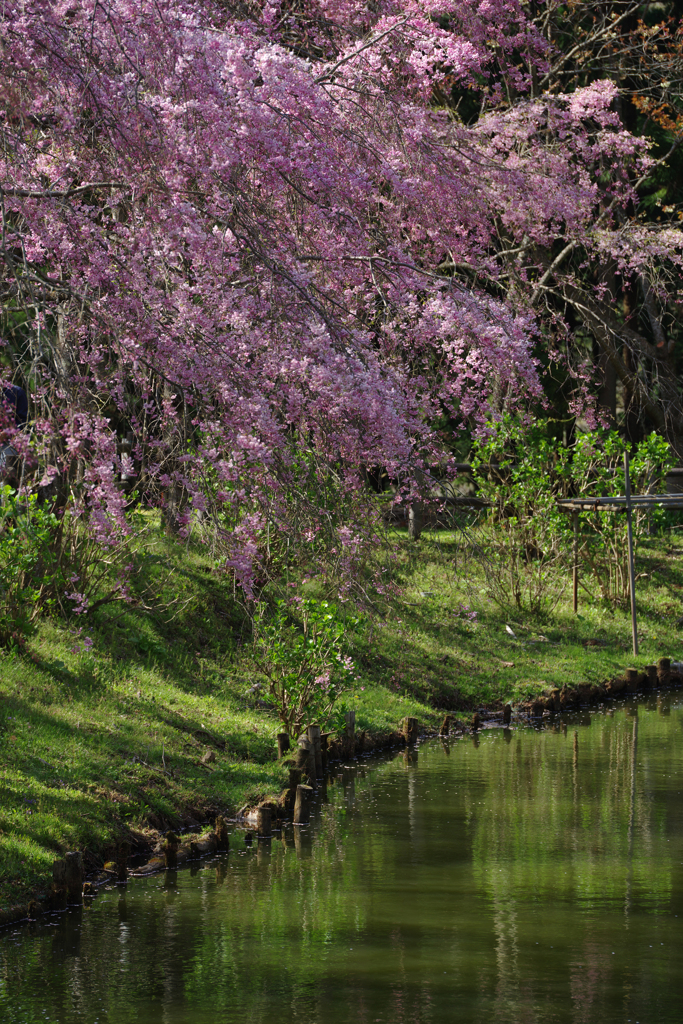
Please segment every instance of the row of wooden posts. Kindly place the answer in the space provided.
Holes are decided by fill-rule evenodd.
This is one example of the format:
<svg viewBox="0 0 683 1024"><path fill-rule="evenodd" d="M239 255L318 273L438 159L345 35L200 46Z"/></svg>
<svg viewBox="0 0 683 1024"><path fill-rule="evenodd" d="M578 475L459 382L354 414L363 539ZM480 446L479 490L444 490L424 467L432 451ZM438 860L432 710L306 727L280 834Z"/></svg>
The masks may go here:
<svg viewBox="0 0 683 1024"><path fill-rule="evenodd" d="M288 796L285 801L285 807L293 810L293 823L298 826L308 823L310 819L310 808L313 795L317 787L317 780L322 777L327 769L328 759L328 743L331 733L323 733L318 724L311 724L299 739L294 768L290 769ZM342 744L342 750L351 756L355 749L355 709L346 713L345 720L345 732ZM417 719L410 717L403 720L403 730L404 740L410 744L417 740L419 727ZM257 825L259 838L270 835L270 809L259 807ZM290 739L288 733L280 733L277 738L279 758L285 756L290 751ZM264 817L259 817L263 811Z"/></svg>
<svg viewBox="0 0 683 1024"><path fill-rule="evenodd" d="M290 768L289 785L281 799L281 809L292 813L294 825L302 826L310 822L312 800L318 784L327 769L329 733L323 733L319 725L311 724L299 740L294 767ZM217 817L214 832L202 837L187 837L182 840L172 831L166 834L162 855L153 857L144 868L134 871L133 875L146 874L165 869L173 870L185 863L213 853L230 849L226 822L223 817ZM84 863L81 851L74 851L53 862L53 901L58 905L81 903L83 896L97 891L96 884L84 882ZM130 874L128 864L130 845L125 841L118 845L115 859L106 864L104 875L121 883L126 882ZM261 840L272 838L272 806L262 805L256 809L256 835ZM345 733L342 739L342 751L350 757L355 752L355 710L346 714ZM418 739L419 727L417 719L408 717L403 721L403 736L407 744L412 744ZM283 757L290 752L290 740L287 733L279 733L277 739L279 756Z"/></svg>

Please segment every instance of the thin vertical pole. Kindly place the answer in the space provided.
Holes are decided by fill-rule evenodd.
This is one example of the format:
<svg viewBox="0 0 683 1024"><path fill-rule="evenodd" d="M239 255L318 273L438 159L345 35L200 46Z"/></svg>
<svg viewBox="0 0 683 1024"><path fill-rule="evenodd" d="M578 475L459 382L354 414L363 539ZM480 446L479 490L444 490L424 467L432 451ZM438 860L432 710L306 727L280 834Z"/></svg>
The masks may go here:
<svg viewBox="0 0 683 1024"><path fill-rule="evenodd" d="M625 451L624 456L625 489L627 520L627 530L630 592L633 650L634 655L638 656L638 647L636 613L635 584L635 573L633 540L631 494L629 460L629 454Z"/></svg>
<svg viewBox="0 0 683 1024"><path fill-rule="evenodd" d="M575 614L578 613L578 564L579 542L579 514L577 510L574 510L572 515L573 521L574 542L573 551L573 610Z"/></svg>

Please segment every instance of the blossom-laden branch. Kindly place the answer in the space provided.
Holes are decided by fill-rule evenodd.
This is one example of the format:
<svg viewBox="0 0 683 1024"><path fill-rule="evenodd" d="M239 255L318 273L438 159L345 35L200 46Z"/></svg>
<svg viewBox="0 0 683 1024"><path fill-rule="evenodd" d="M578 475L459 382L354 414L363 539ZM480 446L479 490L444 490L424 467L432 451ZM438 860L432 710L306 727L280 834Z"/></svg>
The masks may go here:
<svg viewBox="0 0 683 1024"><path fill-rule="evenodd" d="M534 71L547 66L548 44L514 0L442 0L437 9L425 0L308 0L296 5L248 4L238 17L217 6L174 0L29 0L21 5L0 0L4 143L0 163L5 340L18 375L33 386L34 450L43 474L79 488L81 505L101 531L124 527L125 481L163 502L165 514L187 531L196 512L211 518L230 546L228 562L249 595L255 593L272 535L294 536L291 494L302 493L306 509L300 542L327 530L331 548L344 549L337 531L368 506L360 497L364 473L377 465L396 480L431 465L446 473L449 459L432 424L445 415L471 423L487 415L503 381L508 401L540 392L535 357L538 321L496 250L524 253L575 245L590 253L599 247L592 226L606 199L618 209L634 200L633 181L648 163L644 145L622 128L614 109L615 88L604 80L568 95L529 96ZM468 126L433 97L455 87L487 97L480 120ZM620 247L623 269L642 269L642 252ZM663 258L674 258L681 240L674 234L661 242ZM334 480L335 500L316 512L318 497Z"/></svg>

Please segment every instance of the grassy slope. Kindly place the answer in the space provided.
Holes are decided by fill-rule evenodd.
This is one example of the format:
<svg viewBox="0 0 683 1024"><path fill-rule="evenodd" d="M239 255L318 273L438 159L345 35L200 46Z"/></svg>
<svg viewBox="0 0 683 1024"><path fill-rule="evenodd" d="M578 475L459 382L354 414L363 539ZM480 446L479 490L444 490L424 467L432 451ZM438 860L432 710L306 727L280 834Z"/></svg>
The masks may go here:
<svg viewBox="0 0 683 1024"><path fill-rule="evenodd" d="M158 533L148 543L143 574L148 607L103 607L77 637L77 628L46 620L24 654L0 655L0 906L19 901L49 878L53 857L68 848L86 848L98 854L126 831L181 823L215 808L232 808L282 788L285 774L275 759L276 720L247 692L254 679L244 621L227 586L205 555L171 543ZM544 624L499 612L483 594L485 582L475 564L456 565L456 540L451 534L426 534L416 546L399 533L392 536L394 574L402 592L389 605L369 609L354 652L361 678L355 698L358 727L376 730L395 726L407 713L435 726L441 708L468 711L480 704L524 697L552 685L606 679L631 664L629 616L587 602L577 618L563 605ZM643 665L662 655L683 656L679 627L683 573L678 563L683 544L670 535L640 552L639 571L649 573L638 589ZM201 763L208 749L216 753L214 762ZM85 636L93 638L92 650L82 649Z"/></svg>

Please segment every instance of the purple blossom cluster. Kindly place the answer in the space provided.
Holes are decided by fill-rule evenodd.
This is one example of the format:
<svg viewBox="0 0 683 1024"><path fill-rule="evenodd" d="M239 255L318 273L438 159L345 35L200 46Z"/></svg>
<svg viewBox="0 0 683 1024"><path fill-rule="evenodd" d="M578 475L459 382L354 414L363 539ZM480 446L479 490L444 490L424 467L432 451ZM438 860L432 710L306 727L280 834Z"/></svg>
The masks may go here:
<svg viewBox="0 0 683 1024"><path fill-rule="evenodd" d="M124 479L136 481L167 504L176 495L175 520L187 532L197 511L212 517L226 542L226 562L248 594L254 591L268 531L292 534L292 502L305 452L320 481L333 471L348 509L361 508L362 473L377 465L399 480L432 465L447 473L449 461L431 424L444 413L476 423L489 413L491 395L504 384L509 400L540 391L534 347L539 327L526 304L475 286L469 271L495 282L502 274L496 245L500 226L520 244L578 240L590 250L618 251L621 265L638 265L642 241L592 227L606 174L610 199L632 201L633 172L648 161L642 144L622 128L614 111L615 86L599 81L568 96L527 94L533 70L544 67L549 46L512 0L408 0L319 0L250 2L237 15L224 5L176 0L0 0L0 84L5 145L0 157L3 287L26 313L27 360L34 369L32 454L40 486L78 477L75 507L104 546L126 530ZM311 511L300 532L309 545L326 536L343 574L352 574L365 542L362 516L350 517L330 542L330 516ZM472 127L432 101L436 88L455 86L485 95L482 115ZM503 70L521 98L513 105L500 104ZM677 254L680 236L657 239L658 253Z"/></svg>

